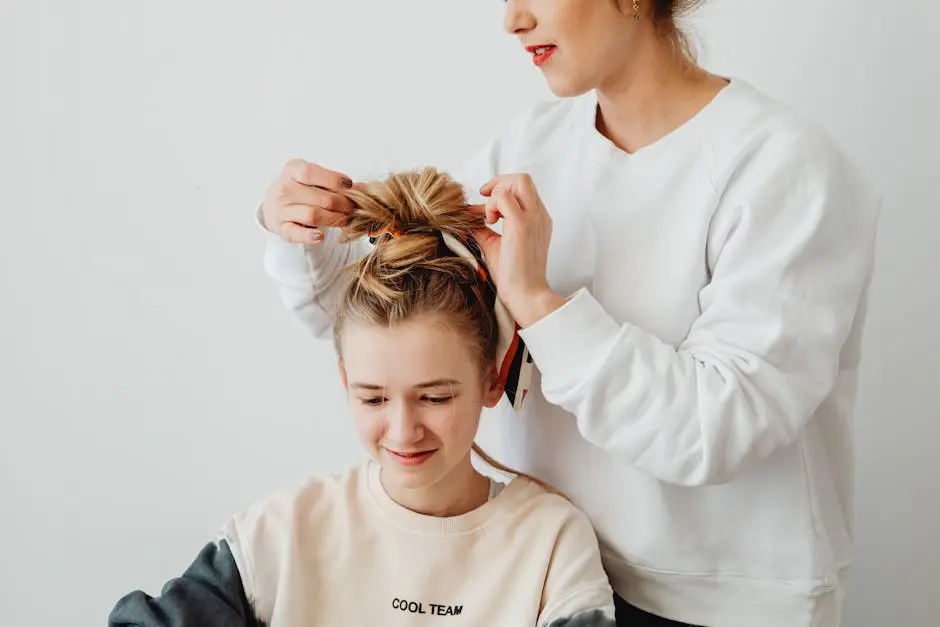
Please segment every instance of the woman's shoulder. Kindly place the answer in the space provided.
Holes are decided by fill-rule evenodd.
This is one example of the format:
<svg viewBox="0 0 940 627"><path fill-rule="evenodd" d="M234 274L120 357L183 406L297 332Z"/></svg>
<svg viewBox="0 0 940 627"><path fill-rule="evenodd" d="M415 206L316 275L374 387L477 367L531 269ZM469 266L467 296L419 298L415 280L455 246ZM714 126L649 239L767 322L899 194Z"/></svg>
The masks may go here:
<svg viewBox="0 0 940 627"><path fill-rule="evenodd" d="M718 96L724 99L722 123L714 126L710 139L713 148L718 156L724 156L731 160L740 160L756 155L774 155L782 161L797 159L802 162L831 163L848 161L847 154L829 131L818 121L795 106L787 104L759 90L744 80L735 78L726 88L727 92Z"/></svg>
<svg viewBox="0 0 940 627"><path fill-rule="evenodd" d="M733 90L728 93L722 123L715 125L709 139L713 153L711 176L714 188L727 191L730 185L749 197L755 194L775 194L780 185L786 184L802 190L803 195L838 197L859 211L877 212L880 201L879 193L862 167L818 121L794 107L780 102L742 81L735 81L730 86ZM800 186L791 185L799 180Z"/></svg>

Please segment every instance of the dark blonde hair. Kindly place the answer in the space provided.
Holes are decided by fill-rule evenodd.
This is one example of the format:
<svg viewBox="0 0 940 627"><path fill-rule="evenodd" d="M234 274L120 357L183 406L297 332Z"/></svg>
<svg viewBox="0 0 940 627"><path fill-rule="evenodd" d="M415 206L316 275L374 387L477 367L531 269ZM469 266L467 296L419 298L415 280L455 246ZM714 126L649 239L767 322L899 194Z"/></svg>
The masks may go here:
<svg viewBox="0 0 940 627"><path fill-rule="evenodd" d="M468 210L463 187L446 174L432 168L391 174L385 180L369 182L343 192L354 206L341 233L340 242L374 235L375 243L373 250L350 268L351 273L337 308L334 327L334 343L338 355L342 358L342 334L350 322L389 328L419 316L433 317L450 326L469 342L475 351L482 377L495 373L499 333L496 316L492 305L495 295L470 263L444 249L441 232L465 240L486 225L482 216ZM561 493L543 482L499 463L474 444L473 451L490 466L503 473L523 476L556 494Z"/></svg>
<svg viewBox="0 0 940 627"><path fill-rule="evenodd" d="M691 63L696 63L695 47L689 34L683 27L681 22L690 15L703 4L705 0L640 0L641 5L646 1L649 5L649 16L659 33L672 43L680 54Z"/></svg>
<svg viewBox="0 0 940 627"><path fill-rule="evenodd" d="M348 321L390 327L420 315L439 317L472 343L483 369L495 363L498 340L498 327L493 309L486 304L494 298L475 270L467 261L442 251L441 231L463 239L485 225L482 216L468 211L463 188L450 177L432 168L394 174L384 180L367 183L344 193L354 205L340 239L346 241L376 234L375 248L355 266L355 274L345 288L336 313L334 340L337 351L341 350L340 338Z"/></svg>

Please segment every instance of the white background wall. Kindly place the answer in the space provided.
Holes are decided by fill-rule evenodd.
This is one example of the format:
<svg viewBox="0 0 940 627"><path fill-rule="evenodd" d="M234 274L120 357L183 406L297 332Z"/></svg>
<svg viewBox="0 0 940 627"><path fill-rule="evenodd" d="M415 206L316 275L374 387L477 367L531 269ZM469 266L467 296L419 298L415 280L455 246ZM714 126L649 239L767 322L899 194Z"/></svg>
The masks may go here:
<svg viewBox="0 0 940 627"><path fill-rule="evenodd" d="M502 3L428 0L277 1L169 0L147 3L122 0L1 0L0 5L0 369L0 495L0 615L5 626L101 625L117 597L138 586L155 594L164 580L179 574L226 516L256 498L307 474L342 469L362 456L347 420L329 346L315 344L281 307L262 273L260 240L251 220L254 207L284 159L300 155L364 177L415 164L452 167L485 136L546 91L539 75L500 26ZM845 625L927 627L940 621L940 454L940 333L937 329L940 210L936 201L940 7L928 1L825 0L713 0L696 20L707 67L740 77L819 118L868 171L886 197L858 417L858 564Z"/></svg>

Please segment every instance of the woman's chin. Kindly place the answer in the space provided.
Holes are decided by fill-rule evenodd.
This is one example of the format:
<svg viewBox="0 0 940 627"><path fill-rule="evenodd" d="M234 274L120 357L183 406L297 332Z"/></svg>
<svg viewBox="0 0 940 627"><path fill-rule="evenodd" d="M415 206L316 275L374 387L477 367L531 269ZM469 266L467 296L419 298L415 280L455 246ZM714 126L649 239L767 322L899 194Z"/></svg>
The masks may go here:
<svg viewBox="0 0 940 627"><path fill-rule="evenodd" d="M563 75L554 75L546 73L545 77L548 88L557 98L571 98L579 96L589 91L591 87L579 81L575 81L570 78Z"/></svg>

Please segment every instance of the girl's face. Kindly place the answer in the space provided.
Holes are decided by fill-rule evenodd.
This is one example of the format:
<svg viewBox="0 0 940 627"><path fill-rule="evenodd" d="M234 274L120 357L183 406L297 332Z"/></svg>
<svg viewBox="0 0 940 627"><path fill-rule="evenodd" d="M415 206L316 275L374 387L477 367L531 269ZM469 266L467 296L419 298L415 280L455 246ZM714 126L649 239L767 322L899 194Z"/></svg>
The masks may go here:
<svg viewBox="0 0 940 627"><path fill-rule="evenodd" d="M619 71L631 56L631 35L643 21L634 22L631 0L534 0L506 0L504 27L507 32L516 36L526 51L543 72L550 88L557 95L563 97L576 96L601 86Z"/></svg>
<svg viewBox="0 0 940 627"><path fill-rule="evenodd" d="M343 331L340 370L359 437L369 452L382 466L384 483L411 490L431 487L459 471L469 470L470 455L483 407L493 407L502 396L494 368L492 376L484 377L480 371L479 360L469 342L439 320L420 317L392 328L350 323Z"/></svg>

